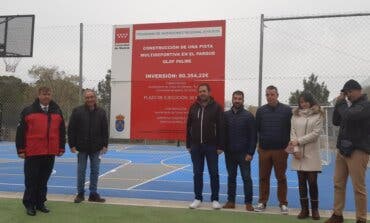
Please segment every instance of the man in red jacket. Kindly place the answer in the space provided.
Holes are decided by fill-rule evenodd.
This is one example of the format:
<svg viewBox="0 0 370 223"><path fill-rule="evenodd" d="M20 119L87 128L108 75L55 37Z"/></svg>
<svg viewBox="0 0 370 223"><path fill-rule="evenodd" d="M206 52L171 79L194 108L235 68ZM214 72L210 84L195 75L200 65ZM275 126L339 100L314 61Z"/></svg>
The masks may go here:
<svg viewBox="0 0 370 223"><path fill-rule="evenodd" d="M27 211L28 215L32 216L36 215L36 209L47 214L49 210L45 205L47 190L47 183L52 171L54 164L55 156L62 156L65 150L65 125L61 110L57 104L51 100L51 90L47 87L40 87L38 91L38 97L33 104L23 109L20 121L17 128L16 139L16 145L18 156L24 160L25 190L23 198L23 203Z"/></svg>

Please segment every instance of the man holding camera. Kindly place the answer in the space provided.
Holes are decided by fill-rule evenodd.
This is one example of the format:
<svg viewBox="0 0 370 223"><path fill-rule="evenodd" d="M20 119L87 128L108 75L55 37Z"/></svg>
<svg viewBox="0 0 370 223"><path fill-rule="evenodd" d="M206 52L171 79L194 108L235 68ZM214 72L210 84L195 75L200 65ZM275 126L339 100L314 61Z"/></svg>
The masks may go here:
<svg viewBox="0 0 370 223"><path fill-rule="evenodd" d="M362 86L356 81L351 79L345 83L340 95L337 98L333 118L333 125L340 126L337 144L338 152L336 157L334 179L334 214L324 223L339 223L343 222L343 211L345 204L346 183L349 175L351 178L355 196L356 218L356 223L366 223L367 215L367 192L365 180L366 178L366 173L370 150L370 103L365 94L362 94Z"/></svg>

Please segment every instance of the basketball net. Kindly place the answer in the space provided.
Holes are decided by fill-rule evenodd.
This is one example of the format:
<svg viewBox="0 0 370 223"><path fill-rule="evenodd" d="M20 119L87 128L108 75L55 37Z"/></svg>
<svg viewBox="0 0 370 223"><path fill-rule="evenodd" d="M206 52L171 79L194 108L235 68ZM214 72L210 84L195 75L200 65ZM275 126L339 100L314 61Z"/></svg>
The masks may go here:
<svg viewBox="0 0 370 223"><path fill-rule="evenodd" d="M3 59L5 66L5 70L6 72L15 73L16 69L18 65L21 60L21 58L19 57L4 57Z"/></svg>

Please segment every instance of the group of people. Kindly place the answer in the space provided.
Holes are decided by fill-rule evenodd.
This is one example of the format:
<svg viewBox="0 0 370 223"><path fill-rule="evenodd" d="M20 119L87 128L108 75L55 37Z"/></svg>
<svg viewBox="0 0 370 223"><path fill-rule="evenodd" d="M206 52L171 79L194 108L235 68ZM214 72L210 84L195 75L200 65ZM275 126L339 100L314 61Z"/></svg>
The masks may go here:
<svg viewBox="0 0 370 223"><path fill-rule="evenodd" d="M46 87L40 87L38 91L38 96L33 104L23 109L16 133L16 145L18 156L24 160L25 191L23 197L23 204L26 209L26 213L31 216L36 216L36 210L47 214L50 211L45 204L47 192L47 182L53 170L55 160L55 156L61 156L65 153L66 135L66 131L65 122L60 108L52 99L52 93L50 88ZM90 175L89 188L90 192L88 200L92 202L102 202L106 201L97 193L97 186L99 173L100 159L100 154L107 152L108 142L108 125L105 111L96 105L96 94L91 90L84 91L85 104L75 108L70 118L68 128L68 142L72 153L77 153L77 195L73 202L78 203L84 201L86 168L88 157L90 160Z"/></svg>
<svg viewBox="0 0 370 223"><path fill-rule="evenodd" d="M243 182L245 207L247 211L261 212L266 210L270 192L270 178L272 169L274 169L277 183L277 196L282 214L288 214L287 187L286 174L288 157L291 153L291 168L297 172L301 210L297 217L303 219L310 217L309 202L311 206L311 217L315 220L320 220L317 177L321 170L321 162L319 140L324 118L323 111L309 92L303 92L298 99L298 107L293 109L278 100L278 88L269 85L266 89L266 104L258 108L255 116L244 108L244 93L236 90L232 95L232 108L226 112L211 96L211 88L206 82L198 86L198 97L189 110L186 129L186 147L190 154L193 165L193 177L195 198L189 207L193 209L198 208L202 202L204 164L206 159L210 179L212 207L216 209L227 208L235 208L236 198L236 185L237 169L239 168ZM325 223L343 223L343 211L345 203L346 182L350 175L354 189L357 223L367 222L367 193L365 180L370 151L370 103L362 92L361 84L354 80L349 80L345 84L340 94L337 98L332 121L334 125L340 126L337 144L338 151L335 163L334 184L334 213ZM51 98L51 90L47 87L40 87L38 93L38 97L33 104L25 108L22 112L16 135L16 145L18 156L24 160L25 189L23 199L27 215L36 216L36 210L46 213L50 211L45 205L48 180L52 172L56 156L61 156L65 153L66 129L61 109ZM85 103L73 110L68 126L68 142L72 153L77 153L77 194L73 202L79 203L85 200L85 179L87 159L90 159L89 201L98 202L106 201L97 192L100 161L100 155L107 152L108 144L108 125L105 111L96 105L96 95L91 89L84 92ZM218 158L221 153L225 153L225 159L228 176L228 194L227 201L222 207L219 202L219 181ZM257 206L253 207L253 185L251 175L251 164L256 150L258 146L259 188L259 198Z"/></svg>
<svg viewBox="0 0 370 223"><path fill-rule="evenodd" d="M277 193L281 214L288 214L287 187L286 173L288 157L292 155L291 168L297 172L301 210L297 216L298 219L307 219L310 215L309 204L311 204L311 216L313 220L319 220L319 193L317 179L321 171L320 138L324 117L323 111L310 92L302 92L298 98L298 107L293 109L278 101L278 89L274 86L267 86L266 91L266 97L267 103L258 109L255 116L244 108L244 94L241 90L233 92L231 109L224 112L222 107L212 98L210 86L206 83L198 85L198 99L190 106L187 123L186 147L190 154L193 165L195 200L188 206L192 209L198 208L202 203L203 176L204 164L206 159L210 180L212 208L216 209L227 208L235 208L236 184L237 171L238 167L243 181L245 210L261 212L266 210L270 192L270 178L272 169L274 169L277 183ZM347 179L351 177L354 190L357 223L366 223L367 215L367 194L365 178L370 151L370 104L359 83L354 80L348 80L336 100L332 123L336 126L340 126L337 144L338 152L336 157L334 177L334 213L325 223L342 223ZM219 186L218 155L224 152L228 178L228 194L227 201L222 207L219 202ZM257 206L252 207L253 195L253 187L251 175L251 162L255 152L258 146L259 187L259 198Z"/></svg>

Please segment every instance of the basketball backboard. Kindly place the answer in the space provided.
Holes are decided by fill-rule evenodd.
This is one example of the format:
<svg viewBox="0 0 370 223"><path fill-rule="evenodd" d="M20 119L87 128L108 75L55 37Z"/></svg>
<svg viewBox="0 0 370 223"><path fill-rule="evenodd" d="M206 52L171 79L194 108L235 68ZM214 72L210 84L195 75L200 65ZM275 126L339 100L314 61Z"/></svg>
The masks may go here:
<svg viewBox="0 0 370 223"><path fill-rule="evenodd" d="M32 57L33 53L34 27L35 15L11 15L9 16L0 16L0 57Z"/></svg>

